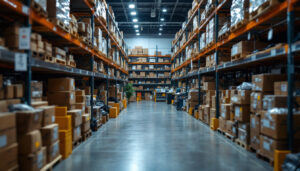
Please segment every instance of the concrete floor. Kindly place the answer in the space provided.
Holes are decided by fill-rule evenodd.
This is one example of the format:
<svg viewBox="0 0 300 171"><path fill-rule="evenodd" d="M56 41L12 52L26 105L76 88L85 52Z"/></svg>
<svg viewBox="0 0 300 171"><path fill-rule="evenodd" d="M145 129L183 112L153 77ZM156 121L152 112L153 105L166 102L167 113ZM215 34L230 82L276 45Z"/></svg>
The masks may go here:
<svg viewBox="0 0 300 171"><path fill-rule="evenodd" d="M174 106L163 103L157 103L144 101L137 103L131 103L127 109L123 110L120 116L116 119L112 119L90 138L74 150L72 155L57 166L54 170L61 170L84 171L88 170L103 171L177 171L199 170L241 170L245 171L250 170L272 170L269 164L257 159L254 154L243 150L220 135L210 130L208 126L195 119L184 112L178 112Z"/></svg>

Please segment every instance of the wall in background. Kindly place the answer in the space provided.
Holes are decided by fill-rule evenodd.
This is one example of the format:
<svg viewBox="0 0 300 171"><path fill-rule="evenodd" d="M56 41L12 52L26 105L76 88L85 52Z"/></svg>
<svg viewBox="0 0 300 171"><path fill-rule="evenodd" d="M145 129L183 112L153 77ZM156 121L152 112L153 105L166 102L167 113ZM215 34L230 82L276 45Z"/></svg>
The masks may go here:
<svg viewBox="0 0 300 171"><path fill-rule="evenodd" d="M169 38L145 38L139 37L141 38L125 38L125 41L129 48L132 49L136 46L141 46L144 48L148 48L149 50L149 54L151 55L155 53L156 47L157 45L158 51L161 51L163 55L170 54L171 54L171 43L173 39Z"/></svg>

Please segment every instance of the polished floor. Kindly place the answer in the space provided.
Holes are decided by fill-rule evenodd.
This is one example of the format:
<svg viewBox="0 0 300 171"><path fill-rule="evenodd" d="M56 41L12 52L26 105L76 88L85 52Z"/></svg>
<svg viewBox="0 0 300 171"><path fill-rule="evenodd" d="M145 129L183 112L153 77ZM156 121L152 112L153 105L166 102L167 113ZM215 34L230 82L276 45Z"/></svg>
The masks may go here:
<svg viewBox="0 0 300 171"><path fill-rule="evenodd" d="M90 138L75 149L70 157L59 164L54 170L87 171L87 170L98 171L178 171L201 170L233 170L244 171L251 170L255 171L264 170L272 170L268 164L256 158L255 155L240 148L223 137L212 131L208 127L184 112L177 111L174 106L163 103L157 103L144 101L137 103L131 103L127 109L123 110L120 116L116 119L112 119Z"/></svg>

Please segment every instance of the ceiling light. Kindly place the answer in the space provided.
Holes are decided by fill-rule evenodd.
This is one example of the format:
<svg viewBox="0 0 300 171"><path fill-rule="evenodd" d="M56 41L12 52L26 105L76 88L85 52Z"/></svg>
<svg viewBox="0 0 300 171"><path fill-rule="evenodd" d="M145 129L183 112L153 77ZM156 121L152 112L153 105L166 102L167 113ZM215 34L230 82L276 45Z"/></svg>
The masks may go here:
<svg viewBox="0 0 300 171"><path fill-rule="evenodd" d="M160 28L158 29L161 31L164 29Z"/></svg>
<svg viewBox="0 0 300 171"><path fill-rule="evenodd" d="M163 21L166 19L162 18L159 20Z"/></svg>
<svg viewBox="0 0 300 171"><path fill-rule="evenodd" d="M139 32L139 30L135 30L135 32Z"/></svg>
<svg viewBox="0 0 300 171"><path fill-rule="evenodd" d="M157 34L160 36L163 34L161 33Z"/></svg>
<svg viewBox="0 0 300 171"><path fill-rule="evenodd" d="M133 9L135 8L135 4L131 3L133 4L129 4L129 8L132 9Z"/></svg>
<svg viewBox="0 0 300 171"><path fill-rule="evenodd" d="M136 19L131 20L134 22L138 22L138 19L134 18Z"/></svg>
<svg viewBox="0 0 300 171"><path fill-rule="evenodd" d="M136 33L137 36L140 36L140 33Z"/></svg>
<svg viewBox="0 0 300 171"><path fill-rule="evenodd" d="M138 28L139 26L138 25L134 25L134 28Z"/></svg>
<svg viewBox="0 0 300 171"><path fill-rule="evenodd" d="M162 12L167 12L167 10L168 9L164 8L163 7Z"/></svg>
<svg viewBox="0 0 300 171"><path fill-rule="evenodd" d="M160 24L160 28L161 27L164 25Z"/></svg>
<svg viewBox="0 0 300 171"><path fill-rule="evenodd" d="M136 14L136 11L132 11L130 14L133 16L137 15Z"/></svg>

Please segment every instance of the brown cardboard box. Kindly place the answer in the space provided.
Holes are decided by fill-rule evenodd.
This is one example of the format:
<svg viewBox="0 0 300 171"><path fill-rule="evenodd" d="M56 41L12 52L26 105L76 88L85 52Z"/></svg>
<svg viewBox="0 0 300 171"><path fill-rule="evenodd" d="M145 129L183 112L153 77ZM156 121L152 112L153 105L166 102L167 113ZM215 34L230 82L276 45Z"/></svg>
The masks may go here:
<svg viewBox="0 0 300 171"><path fill-rule="evenodd" d="M264 95L263 104L263 108L264 110L268 110L274 108L286 108L287 106L287 96L275 95L266 95L265 97Z"/></svg>
<svg viewBox="0 0 300 171"><path fill-rule="evenodd" d="M212 105L211 103L212 107L212 108L216 108L216 95L215 95L211 97Z"/></svg>
<svg viewBox="0 0 300 171"><path fill-rule="evenodd" d="M85 98L85 96L77 95L76 96L76 103L85 103L86 96Z"/></svg>
<svg viewBox="0 0 300 171"><path fill-rule="evenodd" d="M235 134L233 132L233 128L234 122L229 120L226 120L226 132L231 135Z"/></svg>
<svg viewBox="0 0 300 171"><path fill-rule="evenodd" d="M72 137L72 141L74 142L80 139L81 137L81 127L79 126L80 127L73 128L72 134L73 132Z"/></svg>
<svg viewBox="0 0 300 171"><path fill-rule="evenodd" d="M85 95L91 95L91 88L89 87L85 87L85 91L84 89L85 93Z"/></svg>
<svg viewBox="0 0 300 171"><path fill-rule="evenodd" d="M76 109L81 109L79 110L85 111L86 105L85 107L85 103L76 103L75 106Z"/></svg>
<svg viewBox="0 0 300 171"><path fill-rule="evenodd" d="M226 129L226 120L224 120L221 116L219 119L219 127L221 131L225 131Z"/></svg>
<svg viewBox="0 0 300 171"><path fill-rule="evenodd" d="M85 96L85 90L76 90L75 93L76 96Z"/></svg>
<svg viewBox="0 0 300 171"><path fill-rule="evenodd" d="M24 154L24 155L37 152L38 151L39 151L42 146L42 141L41 134L39 130L35 130L30 132L22 136L18 137L19 148L18 150L19 154Z"/></svg>
<svg viewBox="0 0 300 171"><path fill-rule="evenodd" d="M282 81L280 82L274 82L274 95L279 95L288 96L288 82L286 81ZM297 81L294 83L295 89L296 90L300 89L300 82L298 81Z"/></svg>
<svg viewBox="0 0 300 171"><path fill-rule="evenodd" d="M260 145L260 137L259 139L260 131L260 115L258 114L251 114L250 117L250 145L253 149L258 150Z"/></svg>
<svg viewBox="0 0 300 171"><path fill-rule="evenodd" d="M88 114L83 114L82 117L82 122L84 123L90 121L90 115Z"/></svg>
<svg viewBox="0 0 300 171"><path fill-rule="evenodd" d="M43 111L39 109L35 109L34 111L20 111L16 112L16 117L17 131L18 137L23 135L34 130L39 129L40 129L41 125L42 118L43 112Z"/></svg>
<svg viewBox="0 0 300 171"><path fill-rule="evenodd" d="M210 108L210 119L215 118L216 118L216 109L214 108Z"/></svg>
<svg viewBox="0 0 300 171"><path fill-rule="evenodd" d="M19 144L15 143L11 145L0 149L0 166L1 170L8 170L13 167L17 165L18 165L18 145Z"/></svg>
<svg viewBox="0 0 300 171"><path fill-rule="evenodd" d="M25 155L20 155L19 158L20 170L33 171L37 171L41 169L45 165L47 160L46 159L46 147L42 147L40 150L35 153L33 153Z"/></svg>
<svg viewBox="0 0 300 171"><path fill-rule="evenodd" d="M242 142L246 144L249 144L250 134L249 136L249 131L239 128L238 129L238 139Z"/></svg>
<svg viewBox="0 0 300 171"><path fill-rule="evenodd" d="M9 106L15 104L20 104L21 102L21 100L19 99L7 99L6 102L7 102L7 106Z"/></svg>
<svg viewBox="0 0 300 171"><path fill-rule="evenodd" d="M5 90L5 97L6 99L10 99L14 98L14 86L12 85L8 85L6 86L4 92Z"/></svg>
<svg viewBox="0 0 300 171"><path fill-rule="evenodd" d="M199 117L199 118L202 122L204 119L204 109L202 108L199 109L198 107Z"/></svg>
<svg viewBox="0 0 300 171"><path fill-rule="evenodd" d="M68 115L71 115L72 119L72 127L74 128L80 126L80 125L82 122L82 110L76 109L74 110L70 110L68 111Z"/></svg>
<svg viewBox="0 0 300 171"><path fill-rule="evenodd" d="M31 84L31 97L34 98L42 98L43 94L43 82L41 81L32 81Z"/></svg>
<svg viewBox="0 0 300 171"><path fill-rule="evenodd" d="M14 113L1 113L0 116L0 135L2 142L1 140L0 146L0 150L7 147L16 142L16 117Z"/></svg>
<svg viewBox="0 0 300 171"><path fill-rule="evenodd" d="M214 82L205 82L203 83L204 87L203 85L203 90L207 90L205 91L210 90L215 90L216 83Z"/></svg>
<svg viewBox="0 0 300 171"><path fill-rule="evenodd" d="M14 98L22 98L24 94L23 91L23 85L21 84L16 84L12 85L14 86Z"/></svg>
<svg viewBox="0 0 300 171"><path fill-rule="evenodd" d="M249 90L238 90L238 94L236 96L232 96L231 98L231 102L235 104L239 104L242 105L246 104L250 104L250 97L251 91Z"/></svg>
<svg viewBox="0 0 300 171"><path fill-rule="evenodd" d="M60 153L59 142L58 140L49 146L47 146L47 163L51 162L52 161L59 156Z"/></svg>
<svg viewBox="0 0 300 171"><path fill-rule="evenodd" d="M221 104L221 117L225 120L230 120L230 108L231 104Z"/></svg>
<svg viewBox="0 0 300 171"><path fill-rule="evenodd" d="M42 107L38 107L38 109L42 109L43 111L41 126L43 126L43 127L47 125L49 125L55 122L55 106L40 106Z"/></svg>
<svg viewBox="0 0 300 171"><path fill-rule="evenodd" d="M237 121L244 122L249 122L250 120L250 109L249 105L235 105L234 107L235 113L234 111L235 117L235 118Z"/></svg>
<svg viewBox="0 0 300 171"><path fill-rule="evenodd" d="M257 75L253 75L252 78L252 82L255 86L256 87L252 90L258 91L262 91L264 92L267 91L274 91L274 82L283 81L285 81L287 78L287 76L282 74L261 74Z"/></svg>
<svg viewBox="0 0 300 171"><path fill-rule="evenodd" d="M143 54L146 55L148 55L148 48L144 48L143 50Z"/></svg>
<svg viewBox="0 0 300 171"><path fill-rule="evenodd" d="M48 95L48 101L50 105L56 105L61 106L74 105L75 103L75 92L73 91L60 91L58 92L49 92Z"/></svg>
<svg viewBox="0 0 300 171"><path fill-rule="evenodd" d="M254 113L258 111L263 110L263 100L264 96L270 94L270 92L252 92L250 96L250 111Z"/></svg>
<svg viewBox="0 0 300 171"><path fill-rule="evenodd" d="M42 142L43 146L48 146L52 144L58 140L58 124L50 124L52 125L48 125L40 129L41 131L42 138Z"/></svg>
<svg viewBox="0 0 300 171"><path fill-rule="evenodd" d="M215 94L215 91L213 90L209 90L211 91L206 91L206 105L207 105L211 106L212 104L212 96L216 95Z"/></svg>
<svg viewBox="0 0 300 171"><path fill-rule="evenodd" d="M284 110L278 111L278 109L276 110L270 110L266 112L265 111L261 117L261 134L263 134L269 137L276 139L287 139L287 110ZM300 115L298 112L296 115L296 112L293 116L293 120L294 130L298 130L300 129ZM294 138L296 139L300 139L300 132L298 131L296 133L295 131Z"/></svg>
<svg viewBox="0 0 300 171"><path fill-rule="evenodd" d="M268 136L260 135L260 146L259 153L267 157L272 160L273 158L274 160L274 153L275 149L278 150L287 150L288 146L288 141L284 140L276 140L266 137Z"/></svg>
<svg viewBox="0 0 300 171"><path fill-rule="evenodd" d="M74 91L75 89L75 82L73 78L50 78L52 79L48 79L48 90L49 92L60 91Z"/></svg>
<svg viewBox="0 0 300 171"><path fill-rule="evenodd" d="M83 122L81 125L81 133L83 134L90 130L90 121L86 121L88 122Z"/></svg>
<svg viewBox="0 0 300 171"><path fill-rule="evenodd" d="M8 108L7 101L5 100L0 100L0 112L8 112Z"/></svg>

